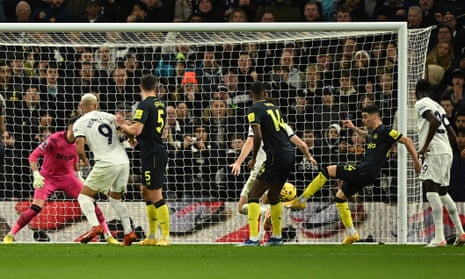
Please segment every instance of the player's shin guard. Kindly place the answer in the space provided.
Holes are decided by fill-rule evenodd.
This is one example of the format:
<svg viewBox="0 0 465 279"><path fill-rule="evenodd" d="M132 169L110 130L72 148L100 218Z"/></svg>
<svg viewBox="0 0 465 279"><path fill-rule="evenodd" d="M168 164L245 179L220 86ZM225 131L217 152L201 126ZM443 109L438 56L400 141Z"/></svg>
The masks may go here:
<svg viewBox="0 0 465 279"><path fill-rule="evenodd" d="M149 230L148 234L148 238L153 239L157 238L158 230L158 219L157 212L155 206L152 202L146 202L146 207L148 226Z"/></svg>
<svg viewBox="0 0 465 279"><path fill-rule="evenodd" d="M326 182L327 182L328 178L323 172L319 172L318 174L306 188L303 193L302 196L304 199L305 197L305 201L310 198L318 191L323 187Z"/></svg>
<svg viewBox="0 0 465 279"><path fill-rule="evenodd" d="M433 220L435 227L435 239L436 241L440 241L444 240L444 236L443 217L443 212L442 203L438 193L434 192L426 192L426 197L432 209Z"/></svg>
<svg viewBox="0 0 465 279"><path fill-rule="evenodd" d="M255 241L259 240L258 239L259 231L259 224L260 208L259 201L249 200L248 207L248 214L249 234L249 239Z"/></svg>
<svg viewBox="0 0 465 279"><path fill-rule="evenodd" d="M272 223L272 237L279 238L281 238L282 232L282 204L279 200L278 202L273 204L270 202L271 221Z"/></svg>
<svg viewBox="0 0 465 279"><path fill-rule="evenodd" d="M162 199L154 204L155 206L161 231L161 235L162 239L168 240L169 239L170 231L170 218L169 209L164 199Z"/></svg>
<svg viewBox="0 0 465 279"><path fill-rule="evenodd" d="M123 205L121 201L122 200L111 198L113 197L109 197L109 200L110 204L116 212L121 220L124 232L125 235L130 233L132 231L132 227L131 227L129 215L126 209Z"/></svg>
<svg viewBox="0 0 465 279"><path fill-rule="evenodd" d="M14 236L20 230L25 226L37 215L38 215L42 208L38 205L32 204L30 208L27 209L22 213L13 227L10 233Z"/></svg>
<svg viewBox="0 0 465 279"><path fill-rule="evenodd" d="M443 204L446 208L450 217L450 218L454 224L456 230L456 234L460 236L460 235L464 234L464 232L462 224L460 218L458 214L456 205L455 203L448 193L444 194L446 195L439 196Z"/></svg>
<svg viewBox="0 0 465 279"><path fill-rule="evenodd" d="M350 235L350 231L353 230L353 223L351 215L351 212L349 207L348 202L341 199L335 198L336 203L335 203L339 213L342 222L344 226L349 233Z"/></svg>
<svg viewBox="0 0 465 279"><path fill-rule="evenodd" d="M80 194L79 193L78 199L79 205L80 203L81 211L83 212L87 219L89 223L92 227L100 225L96 215L95 210L94 199L86 195Z"/></svg>

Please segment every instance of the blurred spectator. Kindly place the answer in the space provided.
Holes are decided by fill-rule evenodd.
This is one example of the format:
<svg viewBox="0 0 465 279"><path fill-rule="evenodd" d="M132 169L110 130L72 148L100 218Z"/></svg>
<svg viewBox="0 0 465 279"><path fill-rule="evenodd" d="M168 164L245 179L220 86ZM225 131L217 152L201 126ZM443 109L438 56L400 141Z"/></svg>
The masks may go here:
<svg viewBox="0 0 465 279"><path fill-rule="evenodd" d="M174 18L175 1L171 0L140 0L146 5L147 9L147 15L146 22L172 22Z"/></svg>
<svg viewBox="0 0 465 279"><path fill-rule="evenodd" d="M101 5L100 0L88 0L86 5L85 8L85 13L79 16L77 19L78 22L87 22L89 23L100 22L104 21L103 16L101 13Z"/></svg>
<svg viewBox="0 0 465 279"><path fill-rule="evenodd" d="M313 122L313 106L309 102L307 97L302 90L298 90L297 94L294 98L290 103L290 106L286 108L282 108L283 111L286 111L288 123L292 125L297 133L302 133L305 129L306 125Z"/></svg>
<svg viewBox="0 0 465 279"><path fill-rule="evenodd" d="M125 70L126 70L127 78L127 82L129 85L138 86L139 84L139 80L142 76L143 74L143 70L141 64L138 60L136 55L133 53L128 53L125 57L123 62Z"/></svg>
<svg viewBox="0 0 465 279"><path fill-rule="evenodd" d="M255 19L256 11L260 2L260 0L227 0L226 3L225 12L225 16L229 17L232 12L236 9L240 9L245 12L247 20L249 21L253 21Z"/></svg>
<svg viewBox="0 0 465 279"><path fill-rule="evenodd" d="M439 5L438 0L419 0L418 2L423 14L422 26L426 26L424 27L436 25L442 21L442 16L441 11Z"/></svg>
<svg viewBox="0 0 465 279"><path fill-rule="evenodd" d="M445 110L447 119L448 119L449 123L454 123L454 105L452 101L449 96L443 96L440 100L440 104L443 108Z"/></svg>
<svg viewBox="0 0 465 279"><path fill-rule="evenodd" d="M128 83L128 78L126 70L124 67L117 67L113 72L111 82L107 88L106 92L102 92L99 96L100 96L99 103L104 111L115 114L117 110L117 105L123 103L129 107L135 104L136 101L140 101L139 89L135 86Z"/></svg>
<svg viewBox="0 0 465 279"><path fill-rule="evenodd" d="M456 129L456 145L453 145L453 160L452 164L450 182L450 186L448 191L452 198L456 201L465 201L465 172L463 171L465 168L465 157L461 157L461 153L465 148L465 127L461 127Z"/></svg>
<svg viewBox="0 0 465 279"><path fill-rule="evenodd" d="M239 53L239 56L237 62L237 78L238 82L237 86L237 90L242 91L249 91L250 87L253 82L258 81L258 75L255 70L255 66L253 61L250 56L249 52L243 51Z"/></svg>
<svg viewBox="0 0 465 279"><path fill-rule="evenodd" d="M200 86L196 77L195 72L185 72L181 82L181 86L180 91L176 92L176 99L180 100L186 103L189 108L191 108L191 113L193 117L197 118L197 119L201 117L203 108L205 103L208 103L208 100L204 100L202 90Z"/></svg>
<svg viewBox="0 0 465 279"><path fill-rule="evenodd" d="M73 21L73 16L68 10L65 4L65 0L50 0L48 6L34 11L32 17L34 21L47 22L69 22Z"/></svg>
<svg viewBox="0 0 465 279"><path fill-rule="evenodd" d="M443 24L447 25L450 29L452 37L452 41L454 49L454 55L457 56L465 53L465 27L457 22L454 12L448 10L444 12L443 17ZM465 12L465 10L462 10L462 13Z"/></svg>
<svg viewBox="0 0 465 279"><path fill-rule="evenodd" d="M428 52L426 61L426 65L434 64L443 67L444 71L447 72L452 65L453 59L453 54L452 43L447 41L442 41L444 42L438 42L432 50Z"/></svg>
<svg viewBox="0 0 465 279"><path fill-rule="evenodd" d="M461 111L465 111L465 101L464 97L465 91L465 71L458 69L454 69L452 72L451 86L446 89L442 95L442 97L449 97L452 101L454 105L454 115Z"/></svg>
<svg viewBox="0 0 465 279"><path fill-rule="evenodd" d="M336 22L352 22L352 18L350 10L346 7L344 6L340 6L342 7L338 7L336 13Z"/></svg>
<svg viewBox="0 0 465 279"><path fill-rule="evenodd" d="M166 107L166 125L165 127L167 135L166 134L167 142L170 146L171 149L177 150L181 148L184 138L185 133L184 128L181 124L177 119L176 108L170 105Z"/></svg>
<svg viewBox="0 0 465 279"><path fill-rule="evenodd" d="M90 93L97 90L98 92L99 85L98 78L95 71L94 66L91 62L85 61L81 62L78 70L78 76L73 79L72 93L73 93L75 98L74 101L79 102L82 95L86 93Z"/></svg>
<svg viewBox="0 0 465 279"><path fill-rule="evenodd" d="M422 9L418 6L410 6L408 9L407 16L408 28L412 29L416 28L420 28L423 27L423 13Z"/></svg>
<svg viewBox="0 0 465 279"><path fill-rule="evenodd" d="M433 30L431 34L430 39L428 46L428 51L429 51L439 42L452 42L453 37L451 28L447 25L440 24L437 28Z"/></svg>
<svg viewBox="0 0 465 279"><path fill-rule="evenodd" d="M441 94L445 88L445 84L443 81L445 74L444 68L438 65L433 64L429 64L426 68L425 71L425 75L427 80L431 83L433 87L435 92L435 96L431 96L433 99L438 100Z"/></svg>
<svg viewBox="0 0 465 279"><path fill-rule="evenodd" d="M376 15L378 11L383 10L386 14L388 18L388 20L400 20L405 18L406 16L406 10L405 8L402 0L380 0L382 1L377 0L376 3L375 9L375 13Z"/></svg>
<svg viewBox="0 0 465 279"><path fill-rule="evenodd" d="M174 20L178 20L182 22L188 22L190 18L192 13L191 6L191 0L176 0L175 2L174 15Z"/></svg>
<svg viewBox="0 0 465 279"><path fill-rule="evenodd" d="M12 124L12 132L17 135L18 139L24 142L23 148L31 149L30 143L34 140L33 137L38 132L37 128L39 127L40 115L40 97L37 85L33 85L26 88L21 102L16 108L14 113L14 117L9 117Z"/></svg>
<svg viewBox="0 0 465 279"><path fill-rule="evenodd" d="M244 163L241 167L241 173L237 176L231 173L229 166L234 163L236 159L239 155L244 144L244 136L236 134L231 136L231 140L229 142L228 148L225 153L226 157L222 160L220 160L220 167L218 174L220 176L218 182L220 191L219 196L220 200L236 201L239 198L241 190L248 177L248 172L247 168Z"/></svg>
<svg viewBox="0 0 465 279"><path fill-rule="evenodd" d="M126 22L128 14L129 14L133 6L133 0L102 0L102 8L101 12L103 16L104 21L109 22Z"/></svg>
<svg viewBox="0 0 465 279"><path fill-rule="evenodd" d="M195 70L196 76L199 82L203 92L207 94L214 91L220 83L221 73L221 66L216 57L216 53L214 47L208 47L203 51L202 65ZM206 101L210 100L208 98Z"/></svg>
<svg viewBox="0 0 465 279"><path fill-rule="evenodd" d="M116 67L116 63L115 50L106 45L101 45L98 49L95 54L95 68L98 72L98 77L99 75L100 81L104 84L108 84L109 79L111 75Z"/></svg>
<svg viewBox="0 0 465 279"><path fill-rule="evenodd" d="M248 17L245 11L239 8L236 8L231 11L228 17L228 22L248 22Z"/></svg>
<svg viewBox="0 0 465 279"><path fill-rule="evenodd" d="M208 129L210 133L209 140L214 142L219 148L226 149L231 136L235 134L239 134L243 133L243 125L237 125L235 117L231 115L231 110L227 106L226 101L217 99L215 100L211 100L209 106L203 111L201 123Z"/></svg>
<svg viewBox="0 0 465 279"><path fill-rule="evenodd" d="M13 115L14 110L15 106L21 98L21 93L22 91L21 84L15 83L13 82L11 69L7 64L0 63L0 95L2 96L1 101L7 103L3 105L5 105L7 110L13 110L11 115Z"/></svg>
<svg viewBox="0 0 465 279"><path fill-rule="evenodd" d="M148 8L145 2L140 1L136 2L135 2L131 10L131 11L127 17L126 22L148 22Z"/></svg>
<svg viewBox="0 0 465 279"><path fill-rule="evenodd" d="M193 132L194 120L191 114L189 106L184 102L177 102L176 109L176 117L177 121L184 131L184 134L192 134Z"/></svg>
<svg viewBox="0 0 465 279"><path fill-rule="evenodd" d="M324 129L327 129L327 123L338 123L342 119L346 119L348 110L347 104L339 102L337 98L337 93L333 86L325 86L322 91L322 100L321 104L315 105L314 121L314 125L313 130L317 136L321 138L325 134Z"/></svg>
<svg viewBox="0 0 465 279"><path fill-rule="evenodd" d="M322 8L321 4L320 2L312 1L308 1L304 6L303 13L304 21L309 22L318 22L323 21Z"/></svg>
<svg viewBox="0 0 465 279"><path fill-rule="evenodd" d="M321 72L315 64L311 64L306 67L305 78L305 83L303 91L308 103L312 105L321 103L321 90L323 87L323 82Z"/></svg>
<svg viewBox="0 0 465 279"><path fill-rule="evenodd" d="M273 15L273 20L279 22L300 21L302 18L300 10L296 7L292 5L292 0L270 0L271 3L268 5L260 5L257 10L256 17L257 15L257 21L262 21L262 17L265 12L271 12Z"/></svg>
<svg viewBox="0 0 465 279"><path fill-rule="evenodd" d="M365 1L363 0L347 0L343 1L339 1L339 5L341 5L345 6L348 10L350 14L352 20L357 21L365 21L369 19L369 15L367 13L365 9Z"/></svg>
<svg viewBox="0 0 465 279"><path fill-rule="evenodd" d="M465 111L462 110L461 112L460 110L456 113L454 123L453 125L455 128L457 130L461 128L465 128Z"/></svg>
<svg viewBox="0 0 465 279"><path fill-rule="evenodd" d="M32 18L31 15L31 8L30 4L26 1L19 1L16 6L15 18L9 21L20 22L30 22Z"/></svg>
<svg viewBox="0 0 465 279"><path fill-rule="evenodd" d="M389 127L392 127L395 113L397 109L397 100L398 96L397 93L397 89L394 84L393 74L387 72L378 76L378 85L375 94L375 101L380 111L380 115L384 124Z"/></svg>
<svg viewBox="0 0 465 279"><path fill-rule="evenodd" d="M349 70L344 70L341 72L341 76L339 80L339 86L336 90L338 94L338 102L342 103L347 104L348 110L348 118L353 120L356 116L355 113L357 109L357 105L359 97L359 93L356 87L356 83L354 78Z"/></svg>
<svg viewBox="0 0 465 279"><path fill-rule="evenodd" d="M258 19L256 19L260 22L275 22L275 16L273 11L271 11L271 9L265 7L261 13ZM258 15L258 12L257 13Z"/></svg>
<svg viewBox="0 0 465 279"><path fill-rule="evenodd" d="M225 21L226 1L204 0L197 0L199 1L194 1L194 5L193 14L201 16L202 22L223 22Z"/></svg>

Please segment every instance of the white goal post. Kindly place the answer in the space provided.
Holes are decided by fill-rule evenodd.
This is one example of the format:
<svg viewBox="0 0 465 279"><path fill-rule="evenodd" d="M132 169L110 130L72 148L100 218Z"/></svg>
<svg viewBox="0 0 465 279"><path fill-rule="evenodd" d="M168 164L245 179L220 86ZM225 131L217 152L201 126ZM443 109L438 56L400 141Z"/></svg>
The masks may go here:
<svg viewBox="0 0 465 279"><path fill-rule="evenodd" d="M316 151L324 164L360 159L363 154L363 143L358 144L334 117L335 108L327 112L324 96L330 96L336 100L339 117L348 117L360 125L359 111L366 99L382 106L383 117L398 130L416 140L415 121L413 114L414 86L418 79L423 78L430 28L408 30L405 22L356 22L350 23L153 23L112 24L108 23L0 24L0 82L12 87L0 92L5 107L6 126L15 141L6 145L0 193L0 222L12 227L20 212L29 206L32 190L31 176L25 159L46 133L56 131L70 115L78 113L77 103L81 94L91 92L99 95L102 108L112 113L124 111L130 117L138 100L138 78L143 73L154 73L160 80L160 88L177 118L167 139L171 154L167 173L166 198L171 209L173 243L228 243L242 241L247 229L247 218L237 212L236 203L248 173L244 165L244 177L230 178L228 166L239 154L232 141L247 139L247 125L244 121L246 109L250 102L246 91L254 79L264 81L299 137L312 135ZM400 146L381 175L378 182L356 197L351 206L356 225L364 241L402 244L427 242L428 238L423 226L424 207L421 187L416 179L406 149ZM342 227L331 201L335 184L328 183L325 190L309 203L309 207L303 212L284 210L283 224L288 242L303 243L338 243L343 236ZM18 234L17 241L49 240L53 242L72 242L88 228L81 214L69 209L78 204L57 193L49 201L49 206L57 206L40 214L72 214L58 218L48 216L38 217ZM132 219L140 234L146 230L145 209L138 190L140 166L137 152L128 148L133 168L126 201ZM316 170L303 161L297 161L291 180L301 192ZM23 102L33 86L39 94L37 114L30 114ZM107 219L118 223L115 216L103 195L99 202ZM42 121L48 112L56 125L48 131ZM209 134L207 148L196 145L203 135L203 128ZM54 70L59 84L49 84L49 69ZM331 127L339 133L334 141L326 136ZM217 116L215 109L221 110L224 103L226 116ZM1 69L10 72L10 77L2 77ZM187 117L181 113L186 107L191 110ZM87 77L83 70L91 71L93 76ZM195 92L188 92L187 86L195 87Z"/></svg>

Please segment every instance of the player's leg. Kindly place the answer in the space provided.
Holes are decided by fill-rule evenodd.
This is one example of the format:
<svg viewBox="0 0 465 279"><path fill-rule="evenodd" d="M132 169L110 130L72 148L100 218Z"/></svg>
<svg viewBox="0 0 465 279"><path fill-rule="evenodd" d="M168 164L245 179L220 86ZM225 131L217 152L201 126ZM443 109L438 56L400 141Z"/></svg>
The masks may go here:
<svg viewBox="0 0 465 279"><path fill-rule="evenodd" d="M34 191L33 199L30 207L23 212L21 214L13 226L10 232L4 237L3 242L6 243L12 243L15 239L16 234L25 226L37 215L39 214L43 207L50 194L54 192L55 190L54 182L49 179L45 179L44 187L38 188Z"/></svg>
<svg viewBox="0 0 465 279"><path fill-rule="evenodd" d="M278 183L280 184L270 185L269 189L267 192L267 198L270 205L270 211L272 227L272 234L270 238L265 244L266 246L283 245L282 236L282 208L283 210L282 204L280 200L280 193L283 183Z"/></svg>
<svg viewBox="0 0 465 279"><path fill-rule="evenodd" d="M59 186L59 190L65 191L65 194L77 200L82 189L83 185L81 181L78 177L72 175L68 177L63 179L62 180ZM106 241L111 244L119 244L119 242L112 236L102 212L99 206L94 203L96 216L99 223L103 228L105 236Z"/></svg>
<svg viewBox="0 0 465 279"><path fill-rule="evenodd" d="M304 192L297 198L289 202L284 203L284 206L291 208L298 209L306 209L306 201L309 199L324 186L327 181L330 177L336 177L336 165L332 165L322 169L318 174L308 185L304 190Z"/></svg>
<svg viewBox="0 0 465 279"><path fill-rule="evenodd" d="M114 180L113 180L110 188L109 199L110 204L115 211L119 217L123 227L124 237L122 245L124 246L128 246L132 244L132 242L136 241L137 237L131 226L129 214L126 208L123 206L122 201L123 195L126 190L129 177L129 164L123 164L121 165L113 166L111 171L114 173Z"/></svg>
<svg viewBox="0 0 465 279"><path fill-rule="evenodd" d="M426 197L432 209L433 220L435 227L435 236L433 240L428 244L428 247L435 247L444 246L447 244L445 240L444 232L443 217L443 205L440 196L439 197L440 185L435 183L431 180L423 180L423 188L426 192Z"/></svg>
<svg viewBox="0 0 465 279"><path fill-rule="evenodd" d="M94 190L85 185L84 185L77 199L80 205L81 210L86 217L88 222L91 226L91 229L87 232L79 237L79 241L82 243L87 243L93 239L97 235L104 233L104 228L100 224L97 217L95 205L95 200L94 198L97 193L98 192Z"/></svg>
<svg viewBox="0 0 465 279"><path fill-rule="evenodd" d="M456 233L456 239L454 243L454 246L463 246L465 243L465 233L458 213L457 208L455 203L447 191L449 187L441 187L440 190L439 194L441 201L446 208L451 219L455 227Z"/></svg>
<svg viewBox="0 0 465 279"><path fill-rule="evenodd" d="M165 173L168 157L166 150L160 148L146 165L144 169L144 174L149 174L149 176L145 175L144 176L145 185L147 185L146 189L143 193L143 197L145 201L152 202L155 207L156 216L161 230L161 239L156 244L160 246L165 246L169 245L170 225L170 218L169 209L163 197L162 188L165 182ZM152 220L148 220L149 222L153 222ZM144 161L143 166L144 168Z"/></svg>
<svg viewBox="0 0 465 279"><path fill-rule="evenodd" d="M249 233L249 239L243 244L248 245L259 245L259 226L260 206L259 202L260 198L263 194L267 188L267 185L259 179L256 179L248 197L248 212L247 217L248 215Z"/></svg>

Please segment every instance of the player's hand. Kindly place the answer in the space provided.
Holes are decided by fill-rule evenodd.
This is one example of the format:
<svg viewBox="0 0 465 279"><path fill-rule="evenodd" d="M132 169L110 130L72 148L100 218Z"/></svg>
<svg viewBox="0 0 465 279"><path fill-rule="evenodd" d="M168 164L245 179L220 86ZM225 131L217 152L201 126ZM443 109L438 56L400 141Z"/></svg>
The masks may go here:
<svg viewBox="0 0 465 279"><path fill-rule="evenodd" d="M248 166L250 170L253 170L255 165L256 160L254 159L252 159L248 161Z"/></svg>
<svg viewBox="0 0 465 279"><path fill-rule="evenodd" d="M416 159L418 160L414 160L414 168L416 173L419 174L420 174L422 167L422 162L419 161L421 160Z"/></svg>
<svg viewBox="0 0 465 279"><path fill-rule="evenodd" d="M117 113L115 116L115 120L118 126L121 126L125 124L125 120L124 116L120 113Z"/></svg>
<svg viewBox="0 0 465 279"><path fill-rule="evenodd" d="M83 167L88 167L89 165L89 163L86 157L85 159L81 159L80 162L80 166Z"/></svg>
<svg viewBox="0 0 465 279"><path fill-rule="evenodd" d="M309 159L308 157L307 159L312 165L317 166L318 164L318 163L311 155Z"/></svg>
<svg viewBox="0 0 465 279"><path fill-rule="evenodd" d="M128 139L128 143L129 143L132 148L133 146L133 148L137 146L138 142L136 138L134 137L129 137Z"/></svg>
<svg viewBox="0 0 465 279"><path fill-rule="evenodd" d="M44 184L44 177L38 172L40 171L34 171L33 174L33 189L42 188Z"/></svg>
<svg viewBox="0 0 465 279"><path fill-rule="evenodd" d="M343 121L342 119L342 124L343 128L345 128L354 129L355 127L351 120L349 119L344 119Z"/></svg>
<svg viewBox="0 0 465 279"><path fill-rule="evenodd" d="M83 185L85 181L83 177L82 178L82 174L81 171L77 171L76 174L76 176Z"/></svg>
<svg viewBox="0 0 465 279"><path fill-rule="evenodd" d="M241 171L240 164L236 162L233 162L235 163L228 165L232 168L231 173L236 176L238 176L239 175Z"/></svg>

